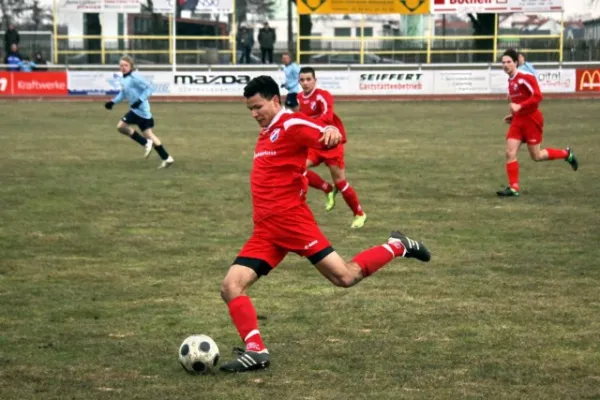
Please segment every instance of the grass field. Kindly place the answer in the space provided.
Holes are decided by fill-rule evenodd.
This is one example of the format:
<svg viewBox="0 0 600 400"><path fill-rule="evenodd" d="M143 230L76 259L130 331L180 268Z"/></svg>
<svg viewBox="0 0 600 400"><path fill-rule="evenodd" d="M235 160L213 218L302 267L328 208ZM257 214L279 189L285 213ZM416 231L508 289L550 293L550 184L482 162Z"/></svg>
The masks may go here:
<svg viewBox="0 0 600 400"><path fill-rule="evenodd" d="M338 110L350 133L347 148L348 174L370 219L362 230L350 231L351 215L342 200L331 214L324 211L322 194L312 191L308 199L323 229L342 256L351 257L360 249L383 243L392 227L423 240L434 253L430 264L400 259L352 289L335 289L306 261L294 255L249 291L261 317L261 330L273 356L270 370L243 375L188 376L176 362L180 341L191 333L207 333L220 344L222 359L230 359L230 347L241 344L219 295L220 280L252 229L248 180L257 128L241 104L154 104L157 132L177 161L171 169L158 171L159 158L142 159L143 149L117 133L115 126L125 107L107 113L100 103L0 103L0 399L593 399L600 399L600 138L597 101L546 101L544 105L547 123L544 145L555 147L573 146L582 166L575 174L565 162L534 163L521 150L522 196L517 199L497 199L494 191L505 186L503 143L506 126L500 121L508 109L504 102L383 103L339 103Z"/></svg>

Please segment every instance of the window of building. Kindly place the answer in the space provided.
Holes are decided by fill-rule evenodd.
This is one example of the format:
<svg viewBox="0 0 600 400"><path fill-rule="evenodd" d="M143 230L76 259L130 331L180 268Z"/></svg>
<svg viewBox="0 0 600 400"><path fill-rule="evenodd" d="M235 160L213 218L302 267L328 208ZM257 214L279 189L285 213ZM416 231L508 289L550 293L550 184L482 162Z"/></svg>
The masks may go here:
<svg viewBox="0 0 600 400"><path fill-rule="evenodd" d="M334 27L334 36L339 37L350 37L351 35L351 28L340 28L336 27L335 29Z"/></svg>

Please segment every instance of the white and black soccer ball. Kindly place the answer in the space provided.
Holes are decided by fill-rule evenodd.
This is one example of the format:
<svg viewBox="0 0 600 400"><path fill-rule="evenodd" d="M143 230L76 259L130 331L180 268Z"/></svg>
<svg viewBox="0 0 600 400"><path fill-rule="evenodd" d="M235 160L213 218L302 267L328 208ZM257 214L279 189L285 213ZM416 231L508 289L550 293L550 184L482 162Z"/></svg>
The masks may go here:
<svg viewBox="0 0 600 400"><path fill-rule="evenodd" d="M215 368L219 360L219 350L217 345L212 338L206 335L192 335L185 339L179 348L179 360L184 369L189 373L200 374L210 372Z"/></svg>

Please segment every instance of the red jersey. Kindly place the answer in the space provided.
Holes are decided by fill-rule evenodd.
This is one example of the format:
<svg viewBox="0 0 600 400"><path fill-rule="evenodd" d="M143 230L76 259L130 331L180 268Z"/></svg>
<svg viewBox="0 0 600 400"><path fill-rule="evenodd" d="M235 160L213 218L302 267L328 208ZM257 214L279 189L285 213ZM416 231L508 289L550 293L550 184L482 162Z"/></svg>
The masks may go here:
<svg viewBox="0 0 600 400"><path fill-rule="evenodd" d="M316 88L308 95L303 92L298 95L299 107L300 112L312 118L318 119L327 125L332 125L338 128L338 129L342 135L342 143L346 143L346 134L345 129L341 120L334 112L334 102L333 97L327 90Z"/></svg>
<svg viewBox="0 0 600 400"><path fill-rule="evenodd" d="M518 70L517 70L515 75L508 80L510 102L520 104L522 108L519 112L514 114L515 117L530 115L538 111L539 105L543 98L536 77L532 74Z"/></svg>
<svg viewBox="0 0 600 400"><path fill-rule="evenodd" d="M251 174L251 190L253 206L253 222L258 222L272 215L284 212L289 209L306 202L307 180L303 174L306 169L306 162L309 148L327 149L319 140L326 125L320 121L312 119L300 113L293 113L283 109L274 118L268 127L261 129L254 152L254 159Z"/></svg>

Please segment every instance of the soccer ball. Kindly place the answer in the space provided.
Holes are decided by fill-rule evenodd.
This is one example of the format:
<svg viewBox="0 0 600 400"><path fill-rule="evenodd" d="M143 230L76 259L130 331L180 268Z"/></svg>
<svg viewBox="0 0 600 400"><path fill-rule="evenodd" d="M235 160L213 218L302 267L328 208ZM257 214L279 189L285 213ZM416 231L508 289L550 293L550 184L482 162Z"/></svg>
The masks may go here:
<svg viewBox="0 0 600 400"><path fill-rule="evenodd" d="M179 349L179 361L185 370L190 373L199 374L210 372L216 367L219 359L219 350L217 345L212 338L206 335L193 335L186 338L181 345Z"/></svg>

